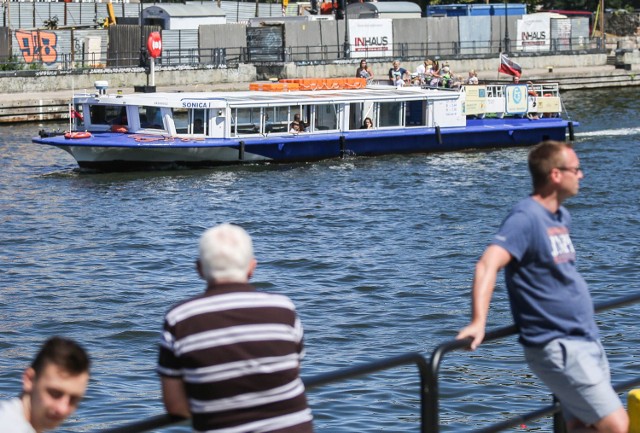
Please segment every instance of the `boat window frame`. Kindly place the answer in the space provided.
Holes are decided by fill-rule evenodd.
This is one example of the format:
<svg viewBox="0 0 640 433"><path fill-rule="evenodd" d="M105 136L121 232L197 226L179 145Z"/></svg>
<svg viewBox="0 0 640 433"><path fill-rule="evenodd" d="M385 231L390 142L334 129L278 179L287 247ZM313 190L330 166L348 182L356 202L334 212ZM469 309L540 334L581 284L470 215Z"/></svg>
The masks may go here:
<svg viewBox="0 0 640 433"><path fill-rule="evenodd" d="M118 122L118 118L123 110L127 111L127 105L104 103L95 103L91 101L87 101L76 105L82 105L83 109L82 110L84 129L90 129L96 131L109 131L115 126L123 126L129 128L130 122L123 124ZM97 123L94 122L95 115L93 111L94 107L100 107L104 112L102 116L105 122ZM87 113L89 116L89 122L87 122Z"/></svg>
<svg viewBox="0 0 640 433"><path fill-rule="evenodd" d="M386 100L382 101L376 101L374 104L374 110L375 116L374 127L380 129L393 129L404 128L406 124L406 108L407 100ZM381 111L382 113L381 104L400 104L400 112L398 113L399 119L400 124L394 125L381 125L382 116Z"/></svg>
<svg viewBox="0 0 640 433"><path fill-rule="evenodd" d="M206 108L193 108L188 110L188 115L187 134L197 136L207 136L209 129L209 120L210 110ZM201 118L195 116L196 112L202 112L202 132L195 132L195 121Z"/></svg>
<svg viewBox="0 0 640 433"><path fill-rule="evenodd" d="M136 106L138 114L138 120L139 128L147 132L154 132L167 133L168 129L164 123L164 116L161 107L156 106L152 105L141 105ZM148 119L147 113L149 113L149 108L154 110L160 115L159 119L156 119L154 114L154 120L158 120L162 123L150 123L153 121ZM151 124L153 126L144 126L141 117L144 113L147 124ZM161 127L152 127L156 125Z"/></svg>
<svg viewBox="0 0 640 433"><path fill-rule="evenodd" d="M326 133L339 131L344 128L344 122L343 117L346 103L342 102L328 101L325 103L319 103L311 104L314 108L311 118L311 123L309 126L309 131L320 133ZM335 122L334 128L329 127L325 129L325 125L318 125L319 107L333 107L333 114Z"/></svg>
<svg viewBox="0 0 640 433"><path fill-rule="evenodd" d="M263 111L261 106L244 105L238 106L231 107L231 118L229 124L229 133L230 137L249 137L261 134L263 122L264 120L263 115ZM253 125L254 131L245 133L238 133L236 125L240 125L237 121L238 117L238 110L248 110L252 113L257 109L258 114L257 118L259 123L252 122L249 124ZM253 115L249 118L253 117Z"/></svg>

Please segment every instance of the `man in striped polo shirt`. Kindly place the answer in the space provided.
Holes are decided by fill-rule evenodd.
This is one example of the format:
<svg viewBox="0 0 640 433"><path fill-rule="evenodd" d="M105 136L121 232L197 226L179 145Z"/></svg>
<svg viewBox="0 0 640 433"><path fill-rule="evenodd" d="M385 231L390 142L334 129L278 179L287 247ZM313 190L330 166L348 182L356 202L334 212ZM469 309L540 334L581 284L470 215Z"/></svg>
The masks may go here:
<svg viewBox="0 0 640 433"><path fill-rule="evenodd" d="M291 300L285 296L257 292L248 282L256 267L251 238L241 227L229 224L222 224L206 231L201 238L197 266L198 273L208 283L205 292L174 307L166 314L160 347L158 372L161 377L163 400L168 413L192 419L194 431L216 433L312 433L312 414L307 404L304 387L299 375L300 361L303 355L302 328Z"/></svg>

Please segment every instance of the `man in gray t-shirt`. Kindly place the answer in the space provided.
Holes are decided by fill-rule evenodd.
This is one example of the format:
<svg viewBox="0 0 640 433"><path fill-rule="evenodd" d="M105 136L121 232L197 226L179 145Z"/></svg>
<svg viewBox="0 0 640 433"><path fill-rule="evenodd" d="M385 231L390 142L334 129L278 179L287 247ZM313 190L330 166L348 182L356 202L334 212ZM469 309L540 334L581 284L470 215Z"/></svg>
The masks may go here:
<svg viewBox="0 0 640 433"><path fill-rule="evenodd" d="M472 294L472 321L460 331L457 338L471 338L471 350L476 349L484 339L489 306L498 272L504 268L511 309L530 368L547 385L560 401L569 431L588 431L626 433L629 427L628 416L617 394L611 386L608 362L600 341L591 298L586 283L575 268L575 251L569 233L571 221L569 213L561 203L578 193L580 180L584 177L576 154L569 143L546 141L536 146L529 154L529 168L533 183L533 194L515 205L476 265Z"/></svg>

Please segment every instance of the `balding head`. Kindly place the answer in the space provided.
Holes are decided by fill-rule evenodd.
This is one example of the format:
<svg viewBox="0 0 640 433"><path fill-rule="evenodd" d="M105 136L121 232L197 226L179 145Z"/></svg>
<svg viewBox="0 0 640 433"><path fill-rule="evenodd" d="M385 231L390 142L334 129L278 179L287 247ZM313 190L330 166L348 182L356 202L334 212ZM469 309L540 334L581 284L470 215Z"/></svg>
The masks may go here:
<svg viewBox="0 0 640 433"><path fill-rule="evenodd" d="M247 282L255 266L252 241L247 232L239 226L230 224L222 224L205 231L200 240L199 249L199 258L200 270L203 278L209 283L240 282Z"/></svg>

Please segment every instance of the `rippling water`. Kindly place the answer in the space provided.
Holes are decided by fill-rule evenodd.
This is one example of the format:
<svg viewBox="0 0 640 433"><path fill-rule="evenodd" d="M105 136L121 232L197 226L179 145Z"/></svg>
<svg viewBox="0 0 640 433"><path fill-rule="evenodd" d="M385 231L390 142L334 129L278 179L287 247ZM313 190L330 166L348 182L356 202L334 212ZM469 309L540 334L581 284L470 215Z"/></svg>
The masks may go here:
<svg viewBox="0 0 640 433"><path fill-rule="evenodd" d="M428 356L437 345L451 338L469 319L469 291L473 266L510 206L530 190L526 164L527 148L338 160L307 164L252 166L206 170L115 174L80 174L70 156L60 150L34 146L29 140L40 125L0 126L0 223L0 399L19 394L20 375L44 337L60 333L82 341L94 359L93 377L85 403L61 431L93 431L161 413L162 409L155 367L156 343L164 312L175 302L204 290L194 270L197 238L206 227L228 220L242 225L253 235L259 266L253 282L261 289L288 294L296 303L305 327L307 355L302 369L305 377L417 350ZM577 150L586 174L580 194L567 203L574 217L573 239L578 251L580 269L590 283L596 303L635 293L639 288L640 123L636 89L606 90L566 93L566 108L581 125L577 130ZM514 337L482 346L477 352L448 355L442 369L441 421L445 432L468 431L516 413L524 413L549 402L548 392L527 370ZM318 432L419 431L418 374L410 365L309 392ZM616 383L639 375L637 305L598 316ZM501 280L490 314L490 329L512 323L505 292ZM550 431L549 419L529 424L531 430Z"/></svg>

